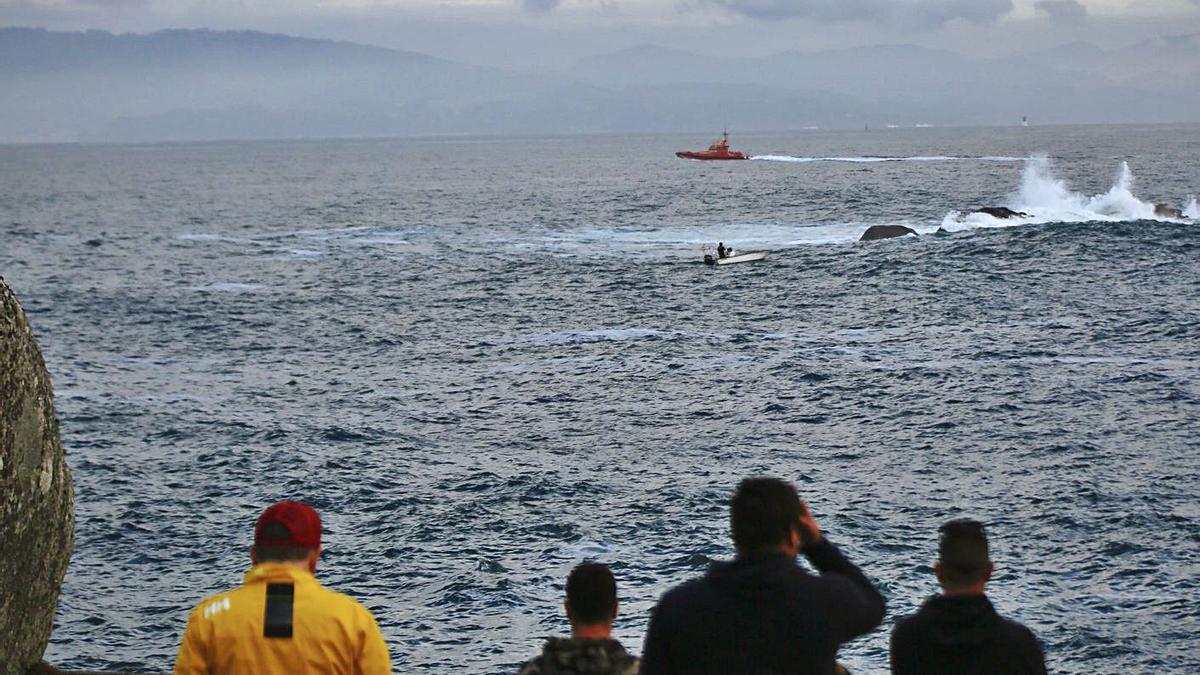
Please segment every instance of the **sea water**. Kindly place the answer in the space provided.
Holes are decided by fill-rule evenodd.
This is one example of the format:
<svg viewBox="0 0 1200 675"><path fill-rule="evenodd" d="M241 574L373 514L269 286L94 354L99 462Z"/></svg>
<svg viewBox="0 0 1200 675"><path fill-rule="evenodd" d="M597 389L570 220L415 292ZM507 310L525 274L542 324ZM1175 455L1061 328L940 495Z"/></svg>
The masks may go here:
<svg viewBox="0 0 1200 675"><path fill-rule="evenodd" d="M597 558L614 566L622 602L615 635L636 653L656 597L730 554L726 500L740 477L769 473L795 482L828 535L883 589L890 607L883 628L843 647L839 657L856 673L887 671L887 630L937 588L931 572L939 523L967 515L988 523L997 572L988 590L1001 612L1033 628L1055 672L1193 672L1200 669L1200 505L1200 213L1200 126L900 130L731 136L758 161L709 163L676 160L673 151L706 144L704 137L471 138L0 148L0 270L21 297L46 356L77 491L77 541L47 659L64 667L169 670L188 610L205 596L241 582L257 512L282 497L309 500L326 519L322 582L360 598L379 618L398 672L510 673L549 636L565 633L561 582L574 563ZM700 260L719 241L740 250L771 249L767 261L713 269ZM873 224L906 224L922 236L856 244ZM970 210L1005 205L1029 216L1002 221ZM1187 219L1154 217L1155 202L1186 210Z"/></svg>

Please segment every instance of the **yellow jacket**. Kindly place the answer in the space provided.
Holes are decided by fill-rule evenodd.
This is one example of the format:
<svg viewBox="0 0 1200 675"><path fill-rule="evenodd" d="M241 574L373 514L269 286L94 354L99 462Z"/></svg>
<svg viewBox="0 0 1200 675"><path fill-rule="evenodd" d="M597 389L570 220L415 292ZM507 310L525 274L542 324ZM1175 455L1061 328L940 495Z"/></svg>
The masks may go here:
<svg viewBox="0 0 1200 675"><path fill-rule="evenodd" d="M389 652L372 614L355 600L345 595L325 588L307 571L279 563L263 563L246 572L244 586L208 598L191 612L175 665L174 675L298 675L309 673L348 675L391 675ZM268 610L268 587L272 606Z"/></svg>

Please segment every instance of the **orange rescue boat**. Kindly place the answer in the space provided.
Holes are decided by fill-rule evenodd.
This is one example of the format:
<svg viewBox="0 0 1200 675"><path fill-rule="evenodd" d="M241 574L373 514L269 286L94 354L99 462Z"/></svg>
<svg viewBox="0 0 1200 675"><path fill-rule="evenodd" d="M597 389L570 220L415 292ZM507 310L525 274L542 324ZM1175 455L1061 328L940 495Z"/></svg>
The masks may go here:
<svg viewBox="0 0 1200 675"><path fill-rule="evenodd" d="M750 155L742 152L729 149L727 130L723 132L721 139L713 143L707 150L699 151L680 151L675 153L677 157L686 159L705 160L746 160L750 159Z"/></svg>

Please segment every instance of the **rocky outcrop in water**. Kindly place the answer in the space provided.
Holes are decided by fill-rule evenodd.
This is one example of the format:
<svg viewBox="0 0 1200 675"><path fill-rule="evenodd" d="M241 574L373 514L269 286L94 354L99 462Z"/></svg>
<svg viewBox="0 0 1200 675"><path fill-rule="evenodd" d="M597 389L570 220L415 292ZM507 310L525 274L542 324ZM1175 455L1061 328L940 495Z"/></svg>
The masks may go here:
<svg viewBox="0 0 1200 675"><path fill-rule="evenodd" d="M983 213L999 219L1020 218L1027 218L1031 215L1024 212L1016 211L1006 207L984 207L971 212L974 213Z"/></svg>
<svg viewBox="0 0 1200 675"><path fill-rule="evenodd" d="M909 227L898 225L873 225L868 228L861 237L859 241L869 241L899 237L911 234L916 236L917 232Z"/></svg>
<svg viewBox="0 0 1200 675"><path fill-rule="evenodd" d="M28 667L40 661L49 639L60 590L73 547L74 499L70 474L59 438L58 422L54 411L52 387L41 352L21 305L6 282L0 277L0 675L22 675Z"/></svg>
<svg viewBox="0 0 1200 675"><path fill-rule="evenodd" d="M1182 219L1185 217L1181 209L1161 203L1156 203L1154 206L1154 214L1159 217L1163 217L1177 219Z"/></svg>

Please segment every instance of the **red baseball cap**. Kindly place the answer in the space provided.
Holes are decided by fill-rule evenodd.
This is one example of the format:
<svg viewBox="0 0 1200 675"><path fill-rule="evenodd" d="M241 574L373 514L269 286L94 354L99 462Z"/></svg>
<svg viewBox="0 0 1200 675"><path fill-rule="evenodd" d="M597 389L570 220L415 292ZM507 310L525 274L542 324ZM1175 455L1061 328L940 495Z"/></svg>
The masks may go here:
<svg viewBox="0 0 1200 675"><path fill-rule="evenodd" d="M254 540L256 545L265 546L295 546L319 550L321 543L321 522L317 511L307 504L293 501L281 501L270 506L261 514L256 523Z"/></svg>

